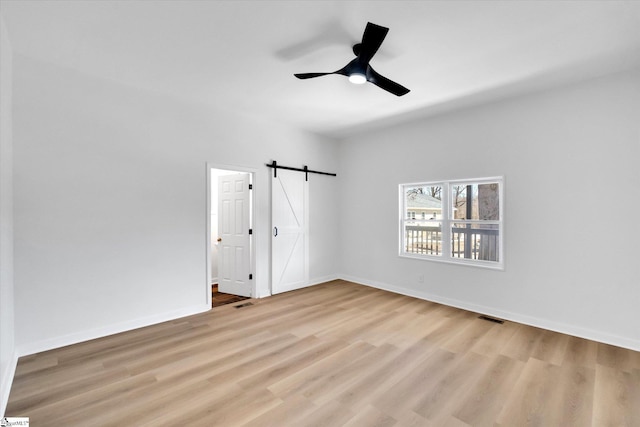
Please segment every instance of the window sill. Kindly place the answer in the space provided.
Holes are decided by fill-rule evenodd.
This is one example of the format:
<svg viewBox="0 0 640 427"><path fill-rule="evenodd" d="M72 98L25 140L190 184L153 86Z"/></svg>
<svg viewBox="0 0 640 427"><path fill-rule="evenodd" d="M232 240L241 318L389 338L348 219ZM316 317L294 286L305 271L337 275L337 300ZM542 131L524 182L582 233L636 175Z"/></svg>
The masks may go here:
<svg viewBox="0 0 640 427"><path fill-rule="evenodd" d="M443 258L442 256L434 255L423 255L403 253L399 253L398 256L404 258L449 264L453 264L492 270L505 271L504 263L500 263L488 261L448 258Z"/></svg>

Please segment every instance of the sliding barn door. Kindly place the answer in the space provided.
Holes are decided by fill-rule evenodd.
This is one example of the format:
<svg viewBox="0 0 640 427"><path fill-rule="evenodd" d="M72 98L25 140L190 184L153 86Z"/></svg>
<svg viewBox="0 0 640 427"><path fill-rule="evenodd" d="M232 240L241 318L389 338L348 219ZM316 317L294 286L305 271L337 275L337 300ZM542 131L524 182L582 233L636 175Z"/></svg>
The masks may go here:
<svg viewBox="0 0 640 427"><path fill-rule="evenodd" d="M250 277L250 205L249 174L237 174L220 176L218 183L218 239L219 243L218 260L219 292L250 297L252 288Z"/></svg>
<svg viewBox="0 0 640 427"><path fill-rule="evenodd" d="M280 293L307 286L309 278L309 263L308 212L309 197L308 192L308 184L303 173L278 169L276 177L272 179L272 294Z"/></svg>

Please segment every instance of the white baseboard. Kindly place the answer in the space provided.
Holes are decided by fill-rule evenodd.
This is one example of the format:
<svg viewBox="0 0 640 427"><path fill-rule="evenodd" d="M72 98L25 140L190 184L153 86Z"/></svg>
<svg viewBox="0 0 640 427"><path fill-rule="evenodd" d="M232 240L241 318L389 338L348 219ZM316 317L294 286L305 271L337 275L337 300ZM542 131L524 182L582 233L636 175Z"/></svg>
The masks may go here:
<svg viewBox="0 0 640 427"><path fill-rule="evenodd" d="M269 290L266 290L262 292L259 290L258 290L256 295L255 298L259 299L271 296L271 294Z"/></svg>
<svg viewBox="0 0 640 427"><path fill-rule="evenodd" d="M333 274L314 278L306 281L302 281L281 292L287 292L308 287L320 284L339 279L339 275ZM261 298L268 297L272 295L270 291L263 294L259 294L256 298Z"/></svg>
<svg viewBox="0 0 640 427"><path fill-rule="evenodd" d="M640 351L640 341L580 327L563 323L520 314L497 309L490 307L444 297L425 292L409 289L393 285L343 274L339 276L341 279L371 287L417 298L450 306L523 324L600 342L629 349L636 351Z"/></svg>
<svg viewBox="0 0 640 427"><path fill-rule="evenodd" d="M16 351L18 357L24 356L90 340L107 336L147 326L177 319L183 317L205 312L211 309L211 305L198 305L169 312L132 320L90 330L84 331L31 343L18 347Z"/></svg>
<svg viewBox="0 0 640 427"><path fill-rule="evenodd" d="M11 388L15 374L16 369L18 360L18 354L14 351L12 359L5 369L5 371L1 373L0 392L0 418L4 417L12 414L5 414Z"/></svg>
<svg viewBox="0 0 640 427"><path fill-rule="evenodd" d="M306 286L311 286L334 280L341 279L371 287L455 307L528 325L600 342L630 349L636 351L640 351L640 341L593 330L502 310L436 295L385 283L342 274L318 277L308 281ZM18 358L24 356L106 336L208 311L211 307L207 305L198 305L170 312L133 320L90 330L30 343L16 348L12 362L2 374L2 382L0 386L2 393L2 409L4 410L17 364ZM270 295L263 295L259 297L265 297Z"/></svg>
<svg viewBox="0 0 640 427"><path fill-rule="evenodd" d="M308 286L312 286L328 282L339 279L340 277L335 274L331 274L333 275L328 275L312 279L308 282Z"/></svg>
<svg viewBox="0 0 640 427"><path fill-rule="evenodd" d="M170 312L124 322L90 330L44 340L23 345L18 348L16 352L18 357L24 356L90 340L147 326L207 311L211 309L210 305L199 305ZM328 275L310 280L300 287L311 286L337 279L338 275ZM260 295L259 298L268 296L270 295Z"/></svg>

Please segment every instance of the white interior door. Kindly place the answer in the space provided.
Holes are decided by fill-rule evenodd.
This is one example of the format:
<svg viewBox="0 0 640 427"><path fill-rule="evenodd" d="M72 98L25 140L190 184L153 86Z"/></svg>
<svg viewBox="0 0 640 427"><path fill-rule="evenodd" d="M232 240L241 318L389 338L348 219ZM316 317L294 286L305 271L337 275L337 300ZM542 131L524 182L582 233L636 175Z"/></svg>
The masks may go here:
<svg viewBox="0 0 640 427"><path fill-rule="evenodd" d="M308 285L309 273L308 205L309 201L308 192L308 184L303 173L278 169L276 178L272 178L272 295L303 287Z"/></svg>
<svg viewBox="0 0 640 427"><path fill-rule="evenodd" d="M252 292L250 253L250 206L249 173L226 175L218 177L218 288L219 292L250 297Z"/></svg>

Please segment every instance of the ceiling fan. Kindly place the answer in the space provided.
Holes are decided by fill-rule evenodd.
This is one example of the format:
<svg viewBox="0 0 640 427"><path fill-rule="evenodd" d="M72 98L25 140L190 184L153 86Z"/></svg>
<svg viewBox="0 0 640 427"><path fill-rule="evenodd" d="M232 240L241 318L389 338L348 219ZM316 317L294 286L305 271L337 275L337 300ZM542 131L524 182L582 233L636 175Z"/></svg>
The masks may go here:
<svg viewBox="0 0 640 427"><path fill-rule="evenodd" d="M389 30L388 28L368 22L363 35L362 42L354 45L353 50L356 57L344 67L334 72L306 73L293 74L300 79L308 79L333 74L347 76L352 83L359 84L369 82L395 95L399 96L406 95L410 90L399 84L379 74L368 64L381 45Z"/></svg>

